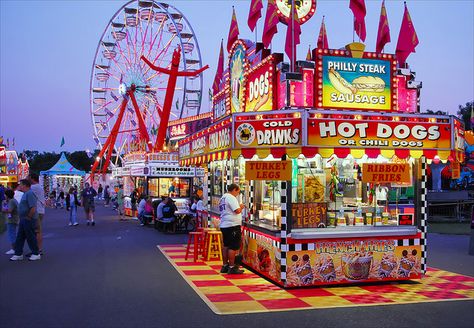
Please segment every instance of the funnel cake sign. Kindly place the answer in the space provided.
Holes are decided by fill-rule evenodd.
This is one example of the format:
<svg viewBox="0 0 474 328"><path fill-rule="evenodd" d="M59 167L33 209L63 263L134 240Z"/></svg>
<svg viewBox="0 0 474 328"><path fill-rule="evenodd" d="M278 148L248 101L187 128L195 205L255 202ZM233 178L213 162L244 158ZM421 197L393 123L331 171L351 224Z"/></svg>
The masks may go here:
<svg viewBox="0 0 474 328"><path fill-rule="evenodd" d="M287 287L318 285L351 281L375 281L405 279L410 278L415 279L421 277L421 249L420 245L402 246L397 246L397 240L384 240L367 239L363 240L315 242L307 251L291 251L287 253Z"/></svg>
<svg viewBox="0 0 474 328"><path fill-rule="evenodd" d="M392 78L393 74L391 60L359 58L351 58L339 56L323 56L319 63L322 67L322 79L319 80L319 90L322 97L319 102L319 107L353 109L378 110L383 110L387 111L392 109Z"/></svg>

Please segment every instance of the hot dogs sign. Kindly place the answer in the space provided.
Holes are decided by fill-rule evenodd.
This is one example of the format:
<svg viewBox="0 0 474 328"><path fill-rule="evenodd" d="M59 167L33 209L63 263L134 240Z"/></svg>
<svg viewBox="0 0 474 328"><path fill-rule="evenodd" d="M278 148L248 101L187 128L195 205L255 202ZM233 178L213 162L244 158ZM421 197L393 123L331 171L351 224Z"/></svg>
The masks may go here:
<svg viewBox="0 0 474 328"><path fill-rule="evenodd" d="M385 60L358 58L352 58L337 56L324 56L322 59L322 79L319 88L322 89L322 107L336 108L357 109L391 110L392 106L392 92L391 87L392 83L392 72L391 61Z"/></svg>

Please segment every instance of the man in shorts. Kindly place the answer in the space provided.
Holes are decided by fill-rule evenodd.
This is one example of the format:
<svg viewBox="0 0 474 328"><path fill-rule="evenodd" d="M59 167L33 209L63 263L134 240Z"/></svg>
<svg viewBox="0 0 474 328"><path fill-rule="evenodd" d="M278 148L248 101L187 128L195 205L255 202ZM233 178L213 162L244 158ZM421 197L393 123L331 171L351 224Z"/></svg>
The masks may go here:
<svg viewBox="0 0 474 328"><path fill-rule="evenodd" d="M45 198L44 191L43 187L39 183L39 176L35 173L31 173L29 176L31 183L31 189L36 196L37 200L36 210L38 214L38 218L36 224L36 234L37 242L40 254L43 255L42 232L42 222L44 217L45 211Z"/></svg>
<svg viewBox="0 0 474 328"><path fill-rule="evenodd" d="M84 189L81 194L81 197L82 205L84 208L86 216L87 221L87 225L91 225L93 226L95 225L94 216L95 208L94 197L98 195L94 188L91 187L89 183L86 182L84 188Z"/></svg>
<svg viewBox="0 0 474 328"><path fill-rule="evenodd" d="M238 185L232 184L227 187L228 192L223 195L219 203L220 217L221 218L220 227L223 237L223 265L220 271L221 273L236 274L242 274L244 270L239 269L239 265L235 263L236 254L240 248L241 240L241 224L242 218L241 213L244 205L239 203L237 198L240 193L240 189Z"/></svg>

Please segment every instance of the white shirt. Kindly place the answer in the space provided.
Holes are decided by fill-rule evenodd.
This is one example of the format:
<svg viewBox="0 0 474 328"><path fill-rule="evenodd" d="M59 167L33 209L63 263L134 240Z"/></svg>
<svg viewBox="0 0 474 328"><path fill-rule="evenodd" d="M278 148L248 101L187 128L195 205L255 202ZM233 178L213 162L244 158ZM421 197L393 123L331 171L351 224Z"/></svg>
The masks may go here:
<svg viewBox="0 0 474 328"><path fill-rule="evenodd" d="M242 218L241 214L236 214L234 211L240 208L239 202L236 197L229 193L225 193L222 197L219 204L221 222L220 223L220 228L226 228L241 225Z"/></svg>
<svg viewBox="0 0 474 328"><path fill-rule="evenodd" d="M37 198L37 203L36 210L38 213L39 214L45 214L45 199L44 190L40 184L32 184L31 186L31 190L33 191Z"/></svg>
<svg viewBox="0 0 474 328"><path fill-rule="evenodd" d="M202 211L206 209L202 200L199 200L197 203L197 207L196 209L200 211Z"/></svg>
<svg viewBox="0 0 474 328"><path fill-rule="evenodd" d="M23 195L23 194L24 193L19 190L15 190L14 193L14 199L17 200L18 204L20 203Z"/></svg>
<svg viewBox="0 0 474 328"><path fill-rule="evenodd" d="M138 209L138 213L142 213L143 212L145 208L146 200L144 198L139 202Z"/></svg>

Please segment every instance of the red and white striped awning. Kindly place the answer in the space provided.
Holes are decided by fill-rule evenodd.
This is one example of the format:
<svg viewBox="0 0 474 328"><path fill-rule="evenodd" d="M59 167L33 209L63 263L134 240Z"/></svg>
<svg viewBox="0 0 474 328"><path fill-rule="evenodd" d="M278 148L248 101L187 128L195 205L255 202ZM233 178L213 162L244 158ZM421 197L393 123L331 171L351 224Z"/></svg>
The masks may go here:
<svg viewBox="0 0 474 328"><path fill-rule="evenodd" d="M360 159L365 155L369 158L376 158L380 155L385 158L392 159L394 156L400 159L413 158L420 158L423 156L429 160L433 159L437 155L441 161L446 160L464 162L464 152L460 151L444 150L421 150L399 149L383 149L373 148L361 149L347 148L299 147L294 148L280 147L273 147L271 148L250 148L230 150L225 150L181 160L179 165L186 166L199 166L213 161L222 160L226 160L231 158L236 159L241 156L246 159L250 159L256 156L261 159L267 158L270 154L274 158L281 158L285 155L291 158L295 158L302 154L307 158L312 158L318 154L324 158L329 158L334 155L340 158L347 158L350 154L353 158Z"/></svg>

